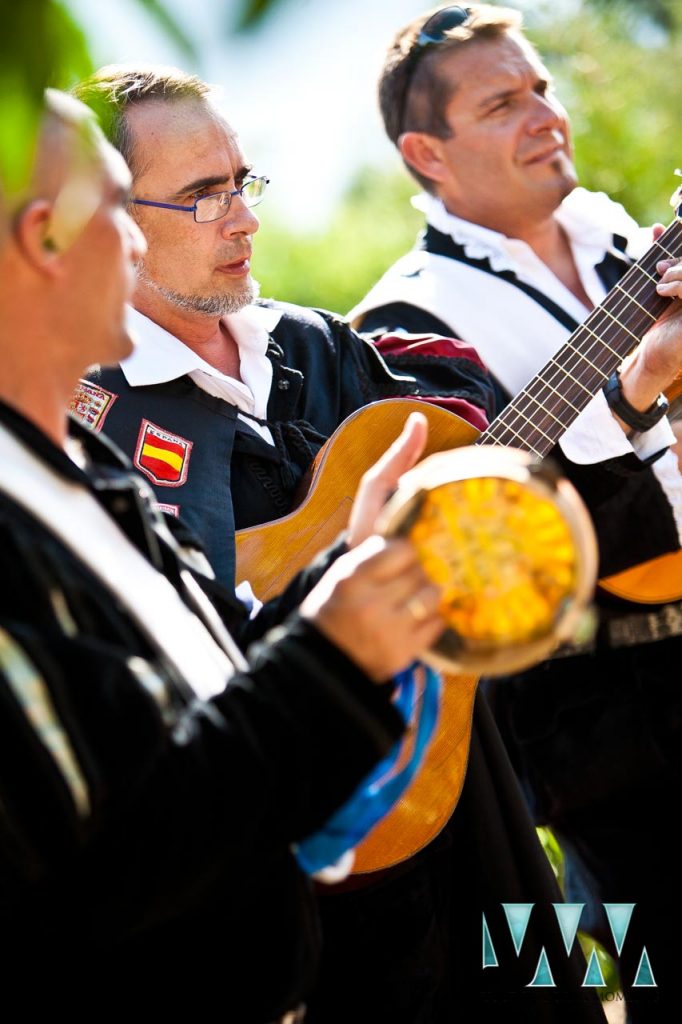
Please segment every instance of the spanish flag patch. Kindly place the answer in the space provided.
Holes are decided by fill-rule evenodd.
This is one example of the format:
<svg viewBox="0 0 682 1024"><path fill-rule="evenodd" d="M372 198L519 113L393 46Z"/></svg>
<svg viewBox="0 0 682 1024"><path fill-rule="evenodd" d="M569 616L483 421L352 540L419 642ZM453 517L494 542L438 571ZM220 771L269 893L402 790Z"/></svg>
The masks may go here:
<svg viewBox="0 0 682 1024"><path fill-rule="evenodd" d="M160 486L177 487L183 485L186 481L190 456L192 448L192 442L178 435L172 434L143 418L133 460L135 467L142 471L153 483Z"/></svg>

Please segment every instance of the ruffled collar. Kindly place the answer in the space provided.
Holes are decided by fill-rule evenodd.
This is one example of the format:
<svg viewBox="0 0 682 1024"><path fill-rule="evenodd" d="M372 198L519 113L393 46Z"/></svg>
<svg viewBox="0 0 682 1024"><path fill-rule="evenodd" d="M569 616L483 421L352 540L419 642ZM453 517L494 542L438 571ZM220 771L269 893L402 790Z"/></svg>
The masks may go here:
<svg viewBox="0 0 682 1024"><path fill-rule="evenodd" d="M650 234L641 229L620 204L615 203L604 193L593 193L579 186L566 198L557 210L555 216L564 229L572 245L593 249L599 260L604 252L612 247L614 232L623 235L628 241L628 253L637 259L650 243ZM520 254L529 248L524 241L509 238L501 233L470 222L448 212L440 198L423 193L412 198L412 206L424 214L428 223L463 247L467 256L472 259L487 259L494 271L516 270Z"/></svg>

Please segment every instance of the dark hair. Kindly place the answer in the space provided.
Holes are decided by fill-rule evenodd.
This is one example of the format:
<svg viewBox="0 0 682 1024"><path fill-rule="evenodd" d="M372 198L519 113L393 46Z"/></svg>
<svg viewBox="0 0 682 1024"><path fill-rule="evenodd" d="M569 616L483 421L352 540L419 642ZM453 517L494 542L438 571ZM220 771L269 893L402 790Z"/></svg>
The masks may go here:
<svg viewBox="0 0 682 1024"><path fill-rule="evenodd" d="M424 24L441 8L436 8L419 16L399 31L388 49L380 75L378 87L379 105L385 129L390 140L397 146L400 136L407 131L422 131L440 138L449 138L452 133L445 119L445 110L456 89L456 84L446 81L439 73L448 55L477 40L497 38L511 31L520 31L522 21L520 13L511 9L483 4L469 5L469 16L464 24L448 31L442 43L428 47L414 66L408 57ZM405 161L408 170L427 192L434 192L434 182L421 175Z"/></svg>
<svg viewBox="0 0 682 1024"><path fill-rule="evenodd" d="M107 139L121 152L135 178L142 169L136 165L133 135L126 117L126 111L130 106L152 100L172 100L190 97L202 100L211 94L211 88L197 77L173 67L157 66L109 65L100 69L73 89L73 94L96 112Z"/></svg>

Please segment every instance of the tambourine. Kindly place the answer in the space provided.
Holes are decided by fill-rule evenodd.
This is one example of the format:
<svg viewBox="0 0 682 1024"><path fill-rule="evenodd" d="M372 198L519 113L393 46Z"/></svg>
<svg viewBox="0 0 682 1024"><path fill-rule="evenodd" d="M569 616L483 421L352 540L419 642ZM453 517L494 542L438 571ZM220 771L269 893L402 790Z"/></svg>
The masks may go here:
<svg viewBox="0 0 682 1024"><path fill-rule="evenodd" d="M597 574L597 544L590 518L578 493L547 461L537 462L528 453L500 446L485 445L464 447L432 455L406 474L382 513L378 529L386 536L406 536L415 545L427 576L441 588L441 612L447 628L424 659L443 671L493 675L513 673L547 657L560 643L585 639L592 631L594 619L589 609Z"/></svg>

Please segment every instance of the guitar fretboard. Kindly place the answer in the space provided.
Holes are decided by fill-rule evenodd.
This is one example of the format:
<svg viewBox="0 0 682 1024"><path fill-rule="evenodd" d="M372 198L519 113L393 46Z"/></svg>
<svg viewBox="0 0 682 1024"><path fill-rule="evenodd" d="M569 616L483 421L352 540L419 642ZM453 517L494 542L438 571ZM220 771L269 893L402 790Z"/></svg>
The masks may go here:
<svg viewBox="0 0 682 1024"><path fill-rule="evenodd" d="M682 255L682 224L676 219L637 263L632 266L557 353L478 438L476 444L501 444L524 449L544 457L568 427L671 302L655 291L660 278L656 270L657 261Z"/></svg>

